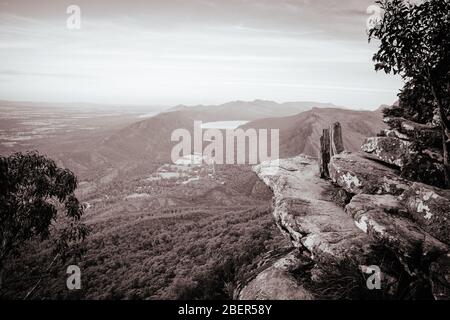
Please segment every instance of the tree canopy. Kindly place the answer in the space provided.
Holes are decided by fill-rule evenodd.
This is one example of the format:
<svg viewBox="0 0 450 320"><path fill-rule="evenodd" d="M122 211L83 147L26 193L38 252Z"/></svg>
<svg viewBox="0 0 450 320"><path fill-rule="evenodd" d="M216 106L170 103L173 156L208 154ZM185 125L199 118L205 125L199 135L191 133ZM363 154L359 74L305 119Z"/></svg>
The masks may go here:
<svg viewBox="0 0 450 320"><path fill-rule="evenodd" d="M83 209L74 193L77 186L77 180L74 174L68 169L59 168L54 161L35 152L17 153L7 157L0 157L0 273L8 257L18 254L20 249L27 241L35 238L42 240L49 238L52 223L56 221L58 209L65 210L64 225L59 230L55 250L63 256L67 253L70 246L84 240L88 232L87 228L80 220L83 213Z"/></svg>
<svg viewBox="0 0 450 320"><path fill-rule="evenodd" d="M383 11L383 15L378 23L369 30L369 41L374 39L379 40L380 45L373 58L376 70L382 70L387 73L399 74L405 80L405 85L399 96L400 100L399 107L389 111L389 116L395 115L420 123L439 127L441 136L440 143L442 156L443 172L445 176L445 186L450 187L449 174L450 120L450 0L428 0L415 3L402 0L383 0L377 2ZM427 146L416 143L416 149L426 148Z"/></svg>

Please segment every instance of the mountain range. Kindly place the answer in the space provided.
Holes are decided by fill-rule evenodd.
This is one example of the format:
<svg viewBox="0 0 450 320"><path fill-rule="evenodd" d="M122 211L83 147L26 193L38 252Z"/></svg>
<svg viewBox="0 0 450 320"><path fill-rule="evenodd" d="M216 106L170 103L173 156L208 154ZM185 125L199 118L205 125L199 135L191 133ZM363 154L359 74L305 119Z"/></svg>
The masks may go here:
<svg viewBox="0 0 450 320"><path fill-rule="evenodd" d="M382 113L380 109L373 111L358 111L346 109L334 108L315 108L292 116L260 119L248 123L241 127L244 129L252 128L259 129L280 129L280 157L291 157L302 153L314 157L319 153L319 140L323 130L335 122L340 122L342 127L344 143L345 148L349 151L357 151L366 137L376 135L384 126L382 119Z"/></svg>
<svg viewBox="0 0 450 320"><path fill-rule="evenodd" d="M383 127L381 107L374 111L359 111L342 108L329 103L299 102L276 103L271 101L257 100L251 102L237 101L215 106L176 106L159 113L152 117L144 119L118 127L79 141L49 144L46 153L58 160L60 164L71 169L82 178L89 177L94 180L104 176L104 172L121 172L125 173L138 168L138 171L151 170L158 164L170 162L171 148L177 143L171 141L171 135L174 130L182 128L193 131L194 121L210 122L223 121L248 121L241 129L280 129L280 157L287 157L302 153L312 156L317 156L321 131L337 120L342 124L345 147L351 151L357 150L366 136L374 136Z"/></svg>
<svg viewBox="0 0 450 320"><path fill-rule="evenodd" d="M264 118L281 117L294 115L315 108L343 108L330 103L323 103L307 101L299 102L292 102L278 103L273 101L263 100L256 100L252 101L234 101L218 105L207 105L190 106L180 105L167 109L166 112L184 112L199 119L206 121L248 120L250 121Z"/></svg>
<svg viewBox="0 0 450 320"><path fill-rule="evenodd" d="M119 150L124 154L135 159L166 162L170 160L171 149L177 143L170 141L172 132L176 129L182 128L186 129L192 133L194 121L212 122L219 121L244 120L250 121L240 128L245 129L279 129L280 135L280 156L284 157L296 155L302 153L312 156L316 156L319 148L319 138L323 129L337 121L342 124L345 147L350 151L356 151L366 137L376 135L383 127L381 108L374 111L360 111L331 107L327 104L315 104L320 107L314 107L314 103L304 102L278 104L274 102L257 100L252 102L233 102L218 106L178 107L145 120L130 125L118 131L103 141L102 147L111 150Z"/></svg>

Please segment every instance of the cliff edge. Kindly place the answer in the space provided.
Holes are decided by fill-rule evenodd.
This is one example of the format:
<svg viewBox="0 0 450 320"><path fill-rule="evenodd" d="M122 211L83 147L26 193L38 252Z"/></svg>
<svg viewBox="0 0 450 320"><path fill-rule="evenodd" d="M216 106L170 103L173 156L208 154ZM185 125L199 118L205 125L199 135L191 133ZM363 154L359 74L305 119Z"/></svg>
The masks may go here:
<svg viewBox="0 0 450 320"><path fill-rule="evenodd" d="M253 167L254 172L273 190L273 213L277 226L291 241L296 250L287 258L291 262L288 267L281 260L249 282L239 293L240 299L331 299L348 298L352 299L369 298L394 299L450 299L450 191L403 179L398 175L402 152L407 152L407 143L369 138L363 146L361 152L352 153L344 151L336 154L331 153L325 164L328 170L326 179L322 179L323 170L319 171L319 162L313 158L302 155L291 158L265 162ZM279 290L274 290L274 284L283 284L285 289L281 295ZM372 282L378 269L379 283ZM323 159L320 159L320 167L324 168ZM405 146L400 148L392 145Z"/></svg>

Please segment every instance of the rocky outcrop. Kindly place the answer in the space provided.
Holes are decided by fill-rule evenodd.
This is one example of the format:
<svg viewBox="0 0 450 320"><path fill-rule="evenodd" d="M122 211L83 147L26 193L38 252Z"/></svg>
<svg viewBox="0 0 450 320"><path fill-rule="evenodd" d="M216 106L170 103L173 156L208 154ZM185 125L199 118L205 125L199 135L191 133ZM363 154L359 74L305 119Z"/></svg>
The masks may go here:
<svg viewBox="0 0 450 320"><path fill-rule="evenodd" d="M354 194L359 194L363 193L370 194L388 194L399 195L409 188L411 183L399 177L397 171L391 168L382 165L366 158L362 154L345 152L335 156L330 160L329 169L330 177L332 181L340 186L348 192Z"/></svg>
<svg viewBox="0 0 450 320"><path fill-rule="evenodd" d="M433 121L426 124L419 123L399 117L385 117L383 121L389 124L390 129L385 129L381 131L377 137L368 138L366 142L362 145L361 150L365 152L366 156L391 165L397 166L401 171L402 177L410 180L424 183L438 187L445 188L446 184L445 175L446 169L443 164L442 135L438 122ZM400 110L394 110L398 107L394 107L387 111L387 114L396 115L401 114Z"/></svg>
<svg viewBox="0 0 450 320"><path fill-rule="evenodd" d="M443 242L450 243L450 190L444 190L436 188L419 183L414 183L402 196L405 204L413 219L425 230Z"/></svg>
<svg viewBox="0 0 450 320"><path fill-rule="evenodd" d="M279 229L288 236L295 247L301 252L306 252L315 264L310 274L310 281L319 282L335 267L338 274L343 265L348 265L349 261L356 266L353 271L357 276L365 266L380 265L391 294L395 297L397 292L408 290L408 285L401 284L400 278L410 277L411 287L421 282L438 299L448 299L450 287L448 273L443 271L448 264L449 247L445 237L448 224L445 212L449 207L447 203L447 193L436 189L430 195L430 189L425 186L400 178L396 170L380 163L366 158L360 153L344 152L332 157L329 166L330 177L333 183L350 195L350 202L343 208L335 203L333 199L337 189L329 181L319 178L318 162L312 158L301 155L293 158L264 162L252 168L255 172L273 192L273 213ZM314 299L316 293L291 276L290 269L280 269L274 265L261 273L242 290L240 299ZM435 222L446 226L438 229L428 219L420 221L427 214L431 216L441 217ZM398 266L391 270L387 265L395 265L397 260ZM417 216L420 211L419 207L424 210L421 215ZM276 290L276 286L284 290Z"/></svg>
<svg viewBox="0 0 450 320"><path fill-rule="evenodd" d="M443 276L438 274L438 270L444 269L448 261L441 257L446 257L449 251L450 205L450 192L418 183L414 183L398 177L393 169L355 154L345 153L332 158L330 162L330 174L334 182L345 190L354 194L350 202L346 205L345 210L354 220L357 227L368 235L371 240L381 245L394 254L403 266L405 271L411 276L430 283L433 296L437 299L450 299L450 279L447 272Z"/></svg>
<svg viewBox="0 0 450 320"><path fill-rule="evenodd" d="M411 142L403 140L399 138L395 137L371 137L367 138L363 145L361 146L361 150L366 153L366 156L399 167L403 167L407 160L407 156L410 152L409 148L411 144Z"/></svg>
<svg viewBox="0 0 450 320"><path fill-rule="evenodd" d="M243 300L313 300L314 296L310 291L302 286L291 273L300 267L303 262L293 251L286 256L278 260L271 266L260 273L243 288L239 294L238 299Z"/></svg>
<svg viewBox="0 0 450 320"><path fill-rule="evenodd" d="M321 155L318 162L310 157L300 155L293 158L264 162L252 168L256 173L273 192L273 213L279 229L290 238L293 245L312 259L314 266L310 268L309 280L317 284L329 279L329 274L336 274L335 281L343 274L353 279L361 277L361 273L370 266L380 266L388 289L387 294L396 297L396 293L407 291L411 298L425 296L437 299L450 299L450 258L449 254L450 236L450 192L401 178L398 169L404 165L404 154L409 152L410 143L404 132L416 129L404 119L395 119L399 122L398 129L385 130L380 137L368 138L359 153L342 152L333 155L330 129L325 129L321 141ZM289 298L276 290L275 286L295 288L300 299L308 299L318 296L290 277L290 268L280 269L274 265L257 276L246 288L240 297L249 298ZM297 296L289 289L285 289L291 298ZM329 155L329 164L324 168Z"/></svg>
<svg viewBox="0 0 450 320"><path fill-rule="evenodd" d="M449 299L450 279L446 276L439 276L436 270L442 270L448 261L448 256L450 240L450 191L444 190L402 178L394 167L402 168L410 151L411 143L407 139L411 132L417 132L431 139L436 139L435 129L430 126L414 123L401 118L386 119L386 121L394 122L396 129L384 130L381 136L368 138L361 148L362 152L358 153L345 152L331 158L329 166L330 177L334 183L347 192L354 195L349 203L345 206L345 210L354 220L356 225L373 240L395 254L409 275L430 283L434 297L440 299L444 298Z"/></svg>
<svg viewBox="0 0 450 320"><path fill-rule="evenodd" d="M344 210L333 202L330 183L320 179L317 170L317 161L310 157L299 156L294 158L265 162L253 168L256 173L274 192L274 209L273 213L276 221L281 230L289 236L296 247L308 250L315 259L329 262L342 260L349 256L362 261L370 256L371 242L367 235L356 227L351 217L346 214Z"/></svg>
<svg viewBox="0 0 450 320"><path fill-rule="evenodd" d="M436 239L418 226L415 222L408 218L408 213L403 205L397 198L390 195L373 195L361 194L353 197L351 201L346 207L346 212L350 214L359 228L370 236L373 240L383 244L385 247L395 253L404 266L409 275L416 275L422 270L417 270L428 264L439 256L449 251L448 246Z"/></svg>

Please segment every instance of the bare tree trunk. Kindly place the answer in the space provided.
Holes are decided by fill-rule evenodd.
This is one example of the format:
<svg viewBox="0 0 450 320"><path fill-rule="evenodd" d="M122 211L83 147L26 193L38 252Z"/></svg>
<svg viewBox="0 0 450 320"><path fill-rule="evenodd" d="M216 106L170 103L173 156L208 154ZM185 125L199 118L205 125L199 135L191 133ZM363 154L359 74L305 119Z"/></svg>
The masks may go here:
<svg viewBox="0 0 450 320"><path fill-rule="evenodd" d="M444 106L442 101L440 98L438 91L434 82L431 78L429 80L432 90L432 92L438 106L439 118L441 126L441 133L443 142L443 158L444 172L445 184L446 188L450 188L449 167L449 160L450 138L450 129L449 120L446 115ZM450 85L447 86L450 92Z"/></svg>
<svg viewBox="0 0 450 320"><path fill-rule="evenodd" d="M331 142L330 149L331 147L330 153L330 157L331 157L344 151L344 146L343 141L341 124L338 122L336 122L330 126L330 144Z"/></svg>
<svg viewBox="0 0 450 320"><path fill-rule="evenodd" d="M323 133L320 139L319 163L319 165L320 177L325 179L329 178L329 174L328 165L330 161L330 133L329 129L323 129Z"/></svg>
<svg viewBox="0 0 450 320"><path fill-rule="evenodd" d="M28 292L24 298L24 300L26 300L30 297L31 297L33 293L34 293L41 283L43 278L43 275L42 272L37 282L31 290L29 291ZM45 273L49 272L51 268L58 258L59 258L60 254L56 254L52 261L45 271Z"/></svg>

